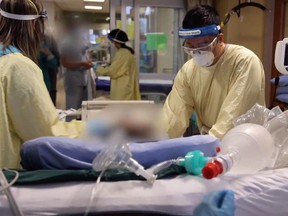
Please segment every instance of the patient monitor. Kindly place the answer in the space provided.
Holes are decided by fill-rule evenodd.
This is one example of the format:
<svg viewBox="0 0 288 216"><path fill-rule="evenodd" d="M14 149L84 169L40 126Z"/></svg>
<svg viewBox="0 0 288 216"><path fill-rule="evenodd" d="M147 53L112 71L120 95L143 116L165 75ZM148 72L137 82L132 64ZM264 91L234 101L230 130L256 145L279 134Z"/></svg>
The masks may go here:
<svg viewBox="0 0 288 216"><path fill-rule="evenodd" d="M288 38L284 38L282 41L278 41L276 45L275 54L275 58L274 60L275 66L280 73L286 75L288 75Z"/></svg>

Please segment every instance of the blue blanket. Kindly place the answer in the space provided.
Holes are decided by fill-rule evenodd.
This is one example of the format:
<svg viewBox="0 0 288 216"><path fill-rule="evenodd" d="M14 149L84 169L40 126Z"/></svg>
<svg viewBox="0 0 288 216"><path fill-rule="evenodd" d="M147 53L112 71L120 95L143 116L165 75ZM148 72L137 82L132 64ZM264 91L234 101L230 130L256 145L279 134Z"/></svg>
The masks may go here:
<svg viewBox="0 0 288 216"><path fill-rule="evenodd" d="M103 145L89 142L83 140L58 137L42 137L24 143L21 150L21 163L24 169L32 170L41 169L91 169L93 160L103 147ZM207 156L213 156L216 154L215 149L220 143L218 139L207 135L199 135L190 137L158 141L159 142L139 143L134 143L130 144L130 149L132 153L132 157L146 168L161 162L172 159L185 156L187 152L195 150L200 150Z"/></svg>

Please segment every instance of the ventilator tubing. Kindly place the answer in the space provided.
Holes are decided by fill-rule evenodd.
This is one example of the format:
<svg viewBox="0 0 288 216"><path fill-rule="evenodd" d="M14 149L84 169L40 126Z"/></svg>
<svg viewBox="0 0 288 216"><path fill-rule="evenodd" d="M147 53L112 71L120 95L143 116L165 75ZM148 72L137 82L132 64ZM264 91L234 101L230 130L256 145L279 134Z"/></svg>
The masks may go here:
<svg viewBox="0 0 288 216"><path fill-rule="evenodd" d="M130 159L126 162L125 167L129 169L129 170L133 172L137 175L139 176L139 175L146 179L149 183L154 183L155 179L156 181L157 176L145 170L143 166L142 166L135 160L131 158L128 158Z"/></svg>
<svg viewBox="0 0 288 216"><path fill-rule="evenodd" d="M1 169L0 170L0 181L2 188L0 186L0 195L3 192L7 197L8 200L11 207L12 213L15 216L24 216L23 212L22 212L17 203L13 195L10 190L10 185L8 183L6 178ZM17 179L19 177L16 177L16 181Z"/></svg>
<svg viewBox="0 0 288 216"><path fill-rule="evenodd" d="M119 142L115 144L108 144L97 156L94 160L92 165L94 170L97 171L102 171L107 169L108 168L114 168L124 167L139 176L139 175L146 179L149 183L153 183L156 180L157 176L150 172L144 169L145 168L136 161L137 160L132 159L132 155L129 149L127 143L123 144L123 142Z"/></svg>
<svg viewBox="0 0 288 216"><path fill-rule="evenodd" d="M203 168L202 173L203 177L209 179L216 177L227 172L243 174L246 173L252 173L260 170L266 167L269 167L275 158L274 156L276 149L273 139L271 135L266 128L260 125L248 123L237 126L229 131L223 138L221 144L221 150L219 154L210 162Z"/></svg>

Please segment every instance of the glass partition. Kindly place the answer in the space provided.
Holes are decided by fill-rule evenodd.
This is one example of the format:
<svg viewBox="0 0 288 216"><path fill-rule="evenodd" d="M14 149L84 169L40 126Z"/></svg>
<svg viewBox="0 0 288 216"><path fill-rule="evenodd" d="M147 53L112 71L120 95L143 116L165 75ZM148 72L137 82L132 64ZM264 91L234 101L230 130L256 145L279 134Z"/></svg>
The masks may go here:
<svg viewBox="0 0 288 216"><path fill-rule="evenodd" d="M166 0L151 1L137 0L111 0L110 15L111 19L110 21L111 29L118 27L128 33L129 41L128 45L134 48L140 73L161 73L172 74L177 72L184 63L184 54L181 47L181 43L178 37L178 29L181 25L185 12L185 1L183 0L174 1ZM119 16L119 11L121 12L121 16Z"/></svg>

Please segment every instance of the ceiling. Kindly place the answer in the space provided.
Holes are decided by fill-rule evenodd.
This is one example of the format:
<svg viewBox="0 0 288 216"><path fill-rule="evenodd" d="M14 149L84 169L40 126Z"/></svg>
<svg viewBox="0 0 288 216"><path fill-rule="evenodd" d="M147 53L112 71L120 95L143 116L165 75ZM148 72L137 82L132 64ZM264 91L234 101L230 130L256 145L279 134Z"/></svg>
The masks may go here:
<svg viewBox="0 0 288 216"><path fill-rule="evenodd" d="M82 21L92 23L108 23L110 22L105 19L110 16L109 15L109 0L104 0L106 1L101 3L93 2L85 2L82 0L44 0L42 1L49 2L55 2L58 6L63 12L63 15L64 19L69 19L72 17L79 17ZM84 8L85 5L94 6L101 6L104 8L101 10L88 10Z"/></svg>
<svg viewBox="0 0 288 216"><path fill-rule="evenodd" d="M44 0L47 1L53 1L64 11L84 12L103 13L109 13L109 0L104 0L106 1L102 3L92 2L85 2L82 0ZM88 10L84 8L84 5L101 6L104 8L101 10Z"/></svg>

